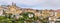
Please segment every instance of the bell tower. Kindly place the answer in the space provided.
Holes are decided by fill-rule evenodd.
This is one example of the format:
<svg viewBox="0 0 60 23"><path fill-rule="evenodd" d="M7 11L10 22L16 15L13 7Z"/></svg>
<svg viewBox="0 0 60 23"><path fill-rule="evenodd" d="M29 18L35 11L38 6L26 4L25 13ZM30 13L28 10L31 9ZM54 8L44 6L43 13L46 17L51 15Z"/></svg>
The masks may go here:
<svg viewBox="0 0 60 23"><path fill-rule="evenodd" d="M16 3L12 2L12 6L16 6Z"/></svg>

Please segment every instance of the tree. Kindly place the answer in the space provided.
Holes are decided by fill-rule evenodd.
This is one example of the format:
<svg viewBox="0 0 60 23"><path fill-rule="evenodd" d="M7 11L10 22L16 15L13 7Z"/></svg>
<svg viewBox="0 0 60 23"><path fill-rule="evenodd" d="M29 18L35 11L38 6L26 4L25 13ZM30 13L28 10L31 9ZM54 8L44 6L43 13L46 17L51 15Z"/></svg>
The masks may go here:
<svg viewBox="0 0 60 23"><path fill-rule="evenodd" d="M30 12L27 12L19 14L23 16L23 18L18 19L21 21L25 21L29 22L33 21L34 20L34 15L35 17L34 13ZM28 14L33 14L33 17L29 18ZM33 19L33 20L32 20L32 19Z"/></svg>

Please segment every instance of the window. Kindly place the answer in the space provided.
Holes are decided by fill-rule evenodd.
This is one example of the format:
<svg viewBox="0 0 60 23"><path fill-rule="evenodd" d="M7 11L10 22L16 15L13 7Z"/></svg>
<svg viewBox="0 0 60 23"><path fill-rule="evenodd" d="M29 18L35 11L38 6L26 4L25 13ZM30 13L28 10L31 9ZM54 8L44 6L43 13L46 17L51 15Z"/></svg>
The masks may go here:
<svg viewBox="0 0 60 23"><path fill-rule="evenodd" d="M42 14L42 10L40 10L40 14Z"/></svg>

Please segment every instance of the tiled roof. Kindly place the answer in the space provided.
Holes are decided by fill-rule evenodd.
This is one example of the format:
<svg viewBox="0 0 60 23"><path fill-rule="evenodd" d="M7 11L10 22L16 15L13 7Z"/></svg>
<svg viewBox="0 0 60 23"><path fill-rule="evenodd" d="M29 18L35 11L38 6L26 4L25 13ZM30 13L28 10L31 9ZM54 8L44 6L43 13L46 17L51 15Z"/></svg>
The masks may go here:
<svg viewBox="0 0 60 23"><path fill-rule="evenodd" d="M60 9L59 9L57 10L56 11L56 12L60 12Z"/></svg>

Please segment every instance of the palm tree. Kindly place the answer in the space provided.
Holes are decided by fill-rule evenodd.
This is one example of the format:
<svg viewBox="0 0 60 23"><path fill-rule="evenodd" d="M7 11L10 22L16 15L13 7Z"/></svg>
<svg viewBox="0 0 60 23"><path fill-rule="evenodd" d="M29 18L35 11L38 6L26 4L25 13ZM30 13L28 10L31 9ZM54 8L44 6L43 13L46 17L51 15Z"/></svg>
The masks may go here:
<svg viewBox="0 0 60 23"><path fill-rule="evenodd" d="M7 14L3 9L3 15L7 16Z"/></svg>

